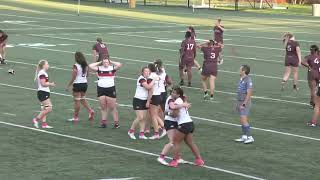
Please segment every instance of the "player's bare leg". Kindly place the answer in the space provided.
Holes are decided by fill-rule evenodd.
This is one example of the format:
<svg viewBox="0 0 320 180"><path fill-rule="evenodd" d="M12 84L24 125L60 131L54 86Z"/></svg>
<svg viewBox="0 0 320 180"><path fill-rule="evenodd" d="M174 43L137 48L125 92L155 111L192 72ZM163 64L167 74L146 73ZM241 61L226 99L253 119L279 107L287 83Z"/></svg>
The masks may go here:
<svg viewBox="0 0 320 180"><path fill-rule="evenodd" d="M297 67L292 67L293 71L293 89L297 91L300 89L296 86L298 86L298 72L299 68Z"/></svg>
<svg viewBox="0 0 320 180"><path fill-rule="evenodd" d="M311 121L307 123L308 126L313 127L317 126L317 121L319 116L320 110L320 97L318 96L316 96L315 99L315 104L314 111Z"/></svg>
<svg viewBox="0 0 320 180"><path fill-rule="evenodd" d="M289 66L285 66L285 71L283 77L282 84L281 82L282 85L281 90L284 90L286 86L288 80L291 73L291 67Z"/></svg>
<svg viewBox="0 0 320 180"><path fill-rule="evenodd" d="M202 159L200 155L200 152L198 148L193 142L193 137L192 139L193 134L191 133L189 134L187 134L184 139L185 142L191 150L195 157L195 162L194 160L195 165L199 166L203 166L204 165L204 161Z"/></svg>
<svg viewBox="0 0 320 180"><path fill-rule="evenodd" d="M113 98L107 97L107 108L108 112L111 111L113 117L114 125L113 123L113 128L117 129L118 128L120 127L119 122L118 112L116 102L116 98Z"/></svg>
<svg viewBox="0 0 320 180"><path fill-rule="evenodd" d="M214 93L215 89L215 84L216 76L210 75L209 79L210 91L210 99L213 100Z"/></svg>
<svg viewBox="0 0 320 180"><path fill-rule="evenodd" d="M310 104L314 109L315 105L315 101L317 88L317 81L315 80L310 80L312 81L308 81L309 86L310 90Z"/></svg>
<svg viewBox="0 0 320 180"><path fill-rule="evenodd" d="M179 71L180 81L180 86L183 86L184 84L184 67L179 67Z"/></svg>
<svg viewBox="0 0 320 180"><path fill-rule="evenodd" d="M107 109L107 101L106 96L100 96L99 99L101 111L101 128L106 128L107 126L107 118L108 114Z"/></svg>
<svg viewBox="0 0 320 180"><path fill-rule="evenodd" d="M207 87L207 79L208 77L202 75L201 77L201 81L204 93L204 100L207 100L209 97Z"/></svg>
<svg viewBox="0 0 320 180"><path fill-rule="evenodd" d="M191 87L192 73L192 67L191 66L187 66L187 70L188 82L188 87Z"/></svg>
<svg viewBox="0 0 320 180"><path fill-rule="evenodd" d="M79 120L80 104L81 96L79 92L73 92L74 102L74 113L73 120L74 122L78 122Z"/></svg>

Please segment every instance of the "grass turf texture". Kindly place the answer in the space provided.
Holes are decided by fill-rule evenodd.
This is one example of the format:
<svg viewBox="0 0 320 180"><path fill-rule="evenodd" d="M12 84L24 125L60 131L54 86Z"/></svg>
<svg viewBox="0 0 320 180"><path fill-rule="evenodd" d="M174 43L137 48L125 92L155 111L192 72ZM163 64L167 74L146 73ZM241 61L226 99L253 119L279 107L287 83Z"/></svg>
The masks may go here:
<svg viewBox="0 0 320 180"><path fill-rule="evenodd" d="M70 69L73 63L73 53L77 50L90 54L92 45L96 37L100 36L108 42L111 56L125 65L119 72L117 80L118 103L130 106L135 89L135 80L138 76L140 68L156 58L163 59L169 74L178 82L177 71L178 43L160 43L154 40L182 39L188 17L196 27L198 38L203 39L211 38L210 26L216 17L222 17L227 30L225 34L226 46L224 50L225 62L220 68L217 83L216 103L203 102L201 90L193 88L184 88L192 103L190 111L196 125L195 139L200 148L207 165L268 179L317 179L319 175L317 165L320 161L313 157L319 150L319 139L307 139L306 137L318 138L320 134L317 128L311 129L305 126L312 112L308 107L309 93L305 80L306 72L301 67L300 74L300 90L297 95L292 92L290 82L289 87L284 93L280 93L280 83L283 70L283 48L279 38L283 32L292 31L301 43L303 55L307 54L308 47L319 38L317 19L297 15L294 19L288 16L264 15L244 12L202 11L193 14L188 10L180 8L164 8L144 7L130 12L138 15L132 19L130 14L120 18L118 14L99 12L95 14L84 12L78 17L70 11L31 4L14 1L4 1L5 10L1 11L0 21L35 21L23 24L3 23L3 29L9 33L13 48L8 48L9 65L1 67L0 96L2 103L0 117L2 121L31 127L31 119L39 108L35 91L21 87L33 89L34 65L42 58L47 58L51 64L50 79L58 85L51 90L60 94L51 94L55 110L48 117L49 124L55 127L51 131L154 153L158 153L167 140L153 141L130 141L126 133L134 117L133 111L129 107L119 106L121 128L117 130L97 128L99 117L97 101L90 101L97 113L95 124L87 122L87 113L82 109L79 125L74 125L65 120L72 117L72 98L64 95L68 94L64 89L71 75ZM0 179L89 179L135 177L142 179L247 179L236 175L186 165L173 169L161 166L156 162L155 157L99 144L91 143L19 128L1 124L1 152ZM236 85L239 78L238 69L241 64L249 64L252 68L252 76L254 83L254 104L250 118L253 126L265 129L252 131L256 141L253 145L246 146L242 144L233 143L232 140L241 134L239 127L222 123L238 124L238 117L234 110ZM88 97L96 99L95 81L95 77L91 75ZM42 43L56 45L51 47L25 46L17 44ZM188 149L183 148L183 157L187 160L194 160ZM200 87L197 72L194 72L193 87ZM12 67L17 71L15 76L8 75L6 70ZM265 131L272 130L292 134L287 135ZM303 138L292 136L293 134L307 136ZM197 60L202 62L202 56L198 54ZM138 13L149 16L147 20ZM159 16L151 16L154 10ZM21 88L8 87L15 84ZM122 7L115 11L124 12ZM88 7L88 12L96 10ZM87 56L89 63L92 56ZM4 112L17 115L11 116ZM72 44L64 46L57 44Z"/></svg>

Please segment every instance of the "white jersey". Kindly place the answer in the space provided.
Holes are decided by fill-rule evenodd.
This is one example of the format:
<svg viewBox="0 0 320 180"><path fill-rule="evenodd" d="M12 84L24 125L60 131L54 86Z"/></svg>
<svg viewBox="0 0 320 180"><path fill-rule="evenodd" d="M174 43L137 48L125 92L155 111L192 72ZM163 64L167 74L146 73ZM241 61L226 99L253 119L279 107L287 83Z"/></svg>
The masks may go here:
<svg viewBox="0 0 320 180"><path fill-rule="evenodd" d="M172 111L174 110L170 109L169 105L171 102L175 102L175 100L170 96L169 96L166 101L165 106L165 114L170 113L174 112ZM172 116L166 115L165 116L165 120L173 121L177 121L177 118L173 118Z"/></svg>
<svg viewBox="0 0 320 180"><path fill-rule="evenodd" d="M73 66L77 69L77 73L76 78L73 83L75 84L82 83L87 83L87 76L88 72L86 70L86 73L83 73L83 70L80 64L77 63Z"/></svg>
<svg viewBox="0 0 320 180"><path fill-rule="evenodd" d="M186 123L192 122L192 120L190 116L189 115L188 109L186 108L182 108L180 109L179 110L179 115L177 119L178 119L178 125ZM179 98L174 102L178 105L180 105L184 103L182 99L180 98Z"/></svg>
<svg viewBox="0 0 320 180"><path fill-rule="evenodd" d="M160 89L159 82L160 78L159 75L158 75L154 72L152 72L149 77L151 79L154 81L153 90L153 95L159 95L161 94Z"/></svg>
<svg viewBox="0 0 320 180"><path fill-rule="evenodd" d="M49 82L49 77L45 70L43 70L43 69L39 71L37 75L38 87L38 91L41 91L50 92L50 90L49 86L47 87L42 86L40 81L43 79L45 79L46 82Z"/></svg>
<svg viewBox="0 0 320 180"><path fill-rule="evenodd" d="M159 88L161 93L166 92L165 86L166 84L166 77L167 75L164 69L163 68L163 72L160 74L159 75L160 78L159 83Z"/></svg>
<svg viewBox="0 0 320 180"><path fill-rule="evenodd" d="M134 97L141 100L147 100L148 96L148 90L144 88L142 84L145 82L149 83L148 82L148 81L145 77L141 75L137 80L136 86L137 84L135 95Z"/></svg>
<svg viewBox="0 0 320 180"><path fill-rule="evenodd" d="M105 66L99 66L97 71L99 80L98 81L98 86L100 87L107 88L115 86L114 80L116 71L113 66L103 67Z"/></svg>

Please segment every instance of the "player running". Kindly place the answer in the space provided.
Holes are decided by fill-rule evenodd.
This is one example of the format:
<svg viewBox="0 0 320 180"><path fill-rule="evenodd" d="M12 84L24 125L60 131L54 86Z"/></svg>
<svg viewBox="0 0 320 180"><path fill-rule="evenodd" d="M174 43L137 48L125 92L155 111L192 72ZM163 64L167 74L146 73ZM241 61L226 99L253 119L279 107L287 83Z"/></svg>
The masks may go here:
<svg viewBox="0 0 320 180"><path fill-rule="evenodd" d="M292 70L293 70L293 89L297 91L298 89L297 84L298 86L298 70L301 63L301 51L299 45L300 44L296 41L294 36L290 33L286 33L283 37L283 40L286 51L285 62L285 70L282 82L282 86L281 90L284 90Z"/></svg>
<svg viewBox="0 0 320 180"><path fill-rule="evenodd" d="M222 20L219 18L216 23L213 29L214 33L214 41L218 43L222 48L224 47L223 38L223 34L225 30L225 29L221 22ZM223 63L222 51L219 55L219 65Z"/></svg>
<svg viewBox="0 0 320 180"><path fill-rule="evenodd" d="M253 84L250 76L249 75L250 71L250 67L247 65L242 65L240 68L240 81L238 82L237 97L237 101L236 110L239 112L240 116L240 121L242 129L243 134L240 139L235 139L236 142L242 142L245 144L253 143L254 141L253 137L251 135L250 130L250 126L248 121L248 117L251 107L251 99L253 92Z"/></svg>
<svg viewBox="0 0 320 180"><path fill-rule="evenodd" d="M116 72L122 65L121 63L109 60L110 59L104 59L100 62L93 63L89 65L89 68L96 72L97 72L98 78L99 78L97 88L97 95L99 99L101 110L101 128L106 128L107 126L107 118L109 114L110 110L112 112L114 124L113 127L115 129L120 127L117 107L116 100L116 89L114 80L116 73Z"/></svg>
<svg viewBox="0 0 320 180"><path fill-rule="evenodd" d="M33 80L37 81L38 87L37 95L39 102L40 100L41 108L41 112L32 120L35 127L39 129L39 121L43 122L41 127L47 129L52 127L48 125L47 121L46 120L47 115L52 111L52 104L50 98L50 86L54 87L56 83L52 82L49 82L49 77L47 73L48 69L49 69L49 65L47 60L40 60L37 66L35 74L35 79Z"/></svg>
<svg viewBox="0 0 320 180"><path fill-rule="evenodd" d="M182 41L181 46L180 53L179 70L180 80L181 78L180 84L181 86L184 85L184 70L186 67L187 71L188 81L188 86L191 87L192 73L192 67L194 64L194 60L196 56L196 42L191 37L191 32L187 31L185 35L185 40Z"/></svg>
<svg viewBox="0 0 320 180"><path fill-rule="evenodd" d="M92 50L93 54L93 62L98 62L103 60L104 59L109 59L109 52L106 44L104 42L103 44L102 38L97 38L96 42L93 46ZM97 58L98 55L98 60Z"/></svg>
<svg viewBox="0 0 320 180"><path fill-rule="evenodd" d="M172 161L170 162L169 166L174 167L178 167L178 160L180 159L181 145L182 141L184 141L191 150L195 157L195 159L194 164L198 166L202 166L204 165L204 161L202 159L198 148L193 142L194 123L193 122L189 115L188 108L183 107L183 108L178 109L177 119L178 125L176 133L174 135L174 157ZM184 104L185 98L183 91L180 87L178 87L173 89L175 92L179 97L175 102L178 106Z"/></svg>
<svg viewBox="0 0 320 180"><path fill-rule="evenodd" d="M85 96L86 96L86 92L88 87L87 80L89 68L86 60L84 55L80 52L76 52L75 55L75 62L77 62L73 65L72 72L72 77L68 85L66 90L69 90L73 84L73 90L72 88L74 100L74 116L71 120L78 123L79 119L80 105L81 103L87 110L89 114L89 120L93 121L94 119L94 112L93 110L88 103Z"/></svg>
<svg viewBox="0 0 320 180"><path fill-rule="evenodd" d="M319 82L319 47L316 45L311 45L310 50L310 55L306 56L301 64L308 68L308 83L310 90L310 96L311 94L310 100L310 104L314 109L315 104L315 100L314 100L316 95L318 80Z"/></svg>
<svg viewBox="0 0 320 180"><path fill-rule="evenodd" d="M5 60L6 56L6 45L8 37L8 35L6 33L1 30L0 31L0 64L6 64Z"/></svg>
<svg viewBox="0 0 320 180"><path fill-rule="evenodd" d="M160 154L160 155L157 160L159 162L164 165L170 165L166 162L165 157L170 151L173 147L174 139L174 137L177 131L178 126L177 119L178 113L174 114L173 110L183 108L189 108L190 106L190 104L186 102L180 105L177 105L177 103L175 101L180 97L174 89L171 93L171 95L166 99L165 108L165 121L164 123L167 134L169 141L163 148L163 149ZM182 163L184 161L180 158L179 157L178 163Z"/></svg>
<svg viewBox="0 0 320 180"><path fill-rule="evenodd" d="M135 134L134 136L136 126L140 126L139 140L140 139L148 139L145 135L145 131L146 119L151 99L152 95L153 94L148 92L153 90L152 89L154 85L154 81L150 80L148 80L149 74L150 76L150 71L148 67L143 67L141 71L141 75L138 77L136 85L136 89L135 94L133 100L133 108L136 114L136 117L131 126L128 132L129 137L132 139L136 139Z"/></svg>
<svg viewBox="0 0 320 180"><path fill-rule="evenodd" d="M218 66L220 51L221 53L221 47L218 43L211 40L210 41L202 44L196 47L200 48L203 53L204 57L203 66L201 74L201 78L204 94L204 98L205 100L209 99L209 96L207 88L207 81L209 78L210 92L210 100L213 100L214 93L215 87L215 81L217 76L218 70L217 66Z"/></svg>

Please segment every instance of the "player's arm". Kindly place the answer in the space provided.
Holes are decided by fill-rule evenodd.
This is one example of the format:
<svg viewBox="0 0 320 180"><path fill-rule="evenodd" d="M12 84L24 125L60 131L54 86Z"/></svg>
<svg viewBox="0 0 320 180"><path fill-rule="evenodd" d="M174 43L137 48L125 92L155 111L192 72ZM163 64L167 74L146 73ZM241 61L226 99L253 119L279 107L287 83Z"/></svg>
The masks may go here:
<svg viewBox="0 0 320 180"><path fill-rule="evenodd" d="M301 56L301 50L299 46L297 46L296 49L297 54L299 61L299 65L300 65L302 61Z"/></svg>
<svg viewBox="0 0 320 180"><path fill-rule="evenodd" d="M302 65L306 67L310 70L310 65L308 64L308 60L305 56L304 61L301 62Z"/></svg>
<svg viewBox="0 0 320 180"><path fill-rule="evenodd" d="M194 60L196 57L196 48L197 44L195 42L195 47L193 48L194 56Z"/></svg>
<svg viewBox="0 0 320 180"><path fill-rule="evenodd" d="M181 104L177 104L173 102L170 102L169 105L170 109L175 110L183 108L190 108L191 106L191 104L190 104L186 102L185 102Z"/></svg>
<svg viewBox="0 0 320 180"><path fill-rule="evenodd" d="M204 42L202 43L197 45L196 47L200 49L200 48L205 47L207 47L208 43L209 42Z"/></svg>
<svg viewBox="0 0 320 180"><path fill-rule="evenodd" d="M244 108L246 106L249 101L250 101L253 94L253 90L254 89L250 88L247 90L247 94L245 99L242 105Z"/></svg>
<svg viewBox="0 0 320 180"><path fill-rule="evenodd" d="M46 78L45 75L40 75L40 82L41 86L45 87L54 86L55 86L55 83L53 82L46 82Z"/></svg>
<svg viewBox="0 0 320 180"><path fill-rule="evenodd" d="M180 54L180 62L184 54L185 50L185 43L183 42L181 43Z"/></svg>
<svg viewBox="0 0 320 180"><path fill-rule="evenodd" d="M224 28L220 25L217 26L223 31L225 31L225 28Z"/></svg>
<svg viewBox="0 0 320 180"><path fill-rule="evenodd" d="M154 83L153 79L150 83L145 82L147 81L141 83L141 84L145 89L150 90L153 88Z"/></svg>
<svg viewBox="0 0 320 180"><path fill-rule="evenodd" d="M153 94L153 88L152 88L148 90L148 95L146 105L146 107L149 107L150 105Z"/></svg>
<svg viewBox="0 0 320 180"><path fill-rule="evenodd" d="M101 62L97 62L89 64L89 68L92 70L96 72L97 70L98 72L98 66L102 64L102 60Z"/></svg>
<svg viewBox="0 0 320 180"><path fill-rule="evenodd" d="M93 62L97 62L97 52L94 48L92 51L93 57Z"/></svg>
<svg viewBox="0 0 320 180"><path fill-rule="evenodd" d="M68 89L73 83L76 78L77 74L77 70L78 71L76 66L73 66L71 78L70 82L68 84L67 89L68 91Z"/></svg>
<svg viewBox="0 0 320 180"><path fill-rule="evenodd" d="M111 61L110 59L110 63L114 65L116 67L113 69L117 70L121 68L120 67L123 65L119 62Z"/></svg>

